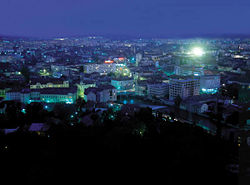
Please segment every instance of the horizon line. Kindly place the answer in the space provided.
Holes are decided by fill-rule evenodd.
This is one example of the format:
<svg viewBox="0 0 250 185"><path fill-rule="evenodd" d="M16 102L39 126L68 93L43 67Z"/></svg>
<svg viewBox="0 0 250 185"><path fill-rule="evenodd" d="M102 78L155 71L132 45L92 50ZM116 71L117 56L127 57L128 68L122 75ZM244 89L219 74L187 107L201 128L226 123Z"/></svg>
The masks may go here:
<svg viewBox="0 0 250 185"><path fill-rule="evenodd" d="M92 33L94 34L76 34L60 36L28 36L14 35L0 34L0 38L7 38L26 39L48 39L63 38L92 37L101 37L113 39L181 39L202 38L206 39L207 38L236 38L250 38L250 32L249 34L239 33L228 33L218 34L214 33L200 34L178 34L174 35L164 36L161 34L160 34L157 36L148 36L136 34L132 35L118 34L98 34Z"/></svg>

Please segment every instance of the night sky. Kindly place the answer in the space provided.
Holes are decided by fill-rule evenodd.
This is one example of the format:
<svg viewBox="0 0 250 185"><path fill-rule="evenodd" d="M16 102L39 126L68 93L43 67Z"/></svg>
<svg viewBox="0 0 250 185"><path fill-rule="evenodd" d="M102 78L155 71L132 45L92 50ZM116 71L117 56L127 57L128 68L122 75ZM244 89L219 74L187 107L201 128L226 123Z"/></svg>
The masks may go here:
<svg viewBox="0 0 250 185"><path fill-rule="evenodd" d="M250 34L250 0L1 0L0 7L0 35L17 36L46 37L77 36L90 34L109 35L124 35L144 37L167 37L191 35L216 34Z"/></svg>

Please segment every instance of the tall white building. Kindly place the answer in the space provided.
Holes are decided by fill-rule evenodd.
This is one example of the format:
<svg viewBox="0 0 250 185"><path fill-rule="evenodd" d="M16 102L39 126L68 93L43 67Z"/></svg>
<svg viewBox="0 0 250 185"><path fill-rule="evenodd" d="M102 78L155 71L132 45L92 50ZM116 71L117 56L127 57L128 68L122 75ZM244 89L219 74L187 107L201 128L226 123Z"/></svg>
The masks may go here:
<svg viewBox="0 0 250 185"><path fill-rule="evenodd" d="M136 56L136 65L137 67L142 59L142 54L141 53L137 53Z"/></svg>
<svg viewBox="0 0 250 185"><path fill-rule="evenodd" d="M170 100L174 100L178 95L183 99L184 99L191 96L199 95L200 89L200 83L199 79L188 78L186 79L171 79L169 85L169 98Z"/></svg>

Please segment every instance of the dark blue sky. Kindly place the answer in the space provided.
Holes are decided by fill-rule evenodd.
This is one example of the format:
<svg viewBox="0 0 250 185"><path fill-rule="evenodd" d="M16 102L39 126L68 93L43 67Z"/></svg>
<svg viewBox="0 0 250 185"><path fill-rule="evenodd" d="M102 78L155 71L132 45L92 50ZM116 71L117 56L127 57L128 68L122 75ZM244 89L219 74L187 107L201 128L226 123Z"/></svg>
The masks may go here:
<svg viewBox="0 0 250 185"><path fill-rule="evenodd" d="M166 37L189 35L218 34L250 34L250 0L1 0L0 9L0 34L7 35L42 37L83 35L90 34L127 35L135 36Z"/></svg>

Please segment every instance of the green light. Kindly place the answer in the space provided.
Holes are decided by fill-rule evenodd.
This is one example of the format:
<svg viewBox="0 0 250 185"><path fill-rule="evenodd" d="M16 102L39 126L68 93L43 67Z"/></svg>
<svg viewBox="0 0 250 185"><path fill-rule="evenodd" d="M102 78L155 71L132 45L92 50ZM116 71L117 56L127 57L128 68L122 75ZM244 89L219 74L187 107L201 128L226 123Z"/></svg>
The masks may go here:
<svg viewBox="0 0 250 185"><path fill-rule="evenodd" d="M22 109L21 112L25 114L26 114L26 109Z"/></svg>

